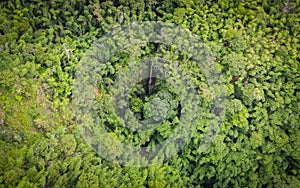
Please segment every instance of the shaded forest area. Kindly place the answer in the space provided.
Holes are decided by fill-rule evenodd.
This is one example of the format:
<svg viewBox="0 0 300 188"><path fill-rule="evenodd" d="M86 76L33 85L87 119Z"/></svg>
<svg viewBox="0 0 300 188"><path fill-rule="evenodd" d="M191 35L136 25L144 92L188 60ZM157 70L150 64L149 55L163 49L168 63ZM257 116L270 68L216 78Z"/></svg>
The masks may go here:
<svg viewBox="0 0 300 188"><path fill-rule="evenodd" d="M54 0L50 1L30 0L13 0L0 3L0 173L0 187L159 187L300 187L300 68L299 63L300 55L300 11L299 0L243 0L239 1L219 0L168 0L164 1L118 0L113 1L85 0ZM83 140L72 106L72 89L77 68L83 56L97 40L117 27L145 21L157 21L173 23L192 32L210 47L222 74L226 88L226 108L224 121L220 125L215 138L205 151L198 152L208 120L195 121L197 130L186 146L177 154L160 164L144 167L123 166L101 157ZM154 77L150 80L142 80L131 90L130 108L136 118L143 120L153 116L155 121L167 117L154 133L149 131L144 135L135 137L134 133L127 131L115 118L115 113L108 110L109 85L130 60L129 54L135 54L137 59L152 53L171 58L175 62L181 62L182 69L194 78L194 83L198 88L202 106L208 105L213 97L201 72L201 68L188 59L186 54L175 55L176 49L171 46L151 44L119 52L114 60L106 63L102 75L102 80L94 91L97 97L97 105L104 124L108 124L108 129L116 136L126 135L126 141L139 146L154 144L170 136L172 129L180 120L180 111L181 105L174 90L164 81ZM167 107L159 107L162 103L168 105L168 111L160 110L161 114L156 114L150 110Z"/></svg>

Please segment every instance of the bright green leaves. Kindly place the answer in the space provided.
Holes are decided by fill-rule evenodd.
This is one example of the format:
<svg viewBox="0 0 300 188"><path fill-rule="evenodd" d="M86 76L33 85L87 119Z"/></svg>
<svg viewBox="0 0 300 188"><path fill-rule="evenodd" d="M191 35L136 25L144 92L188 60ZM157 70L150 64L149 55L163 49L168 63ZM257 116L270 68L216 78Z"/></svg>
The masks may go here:
<svg viewBox="0 0 300 188"><path fill-rule="evenodd" d="M136 113L141 112L141 108L142 109L144 105L143 106L143 101L139 98L133 98L132 100L131 98L131 102L130 105L131 103L131 108L134 113Z"/></svg>
<svg viewBox="0 0 300 188"><path fill-rule="evenodd" d="M224 141L225 137L225 135L219 135L215 138L214 142L215 152L216 152L214 156L212 156L212 160L215 164L218 161L223 159L229 151L229 147L228 149Z"/></svg>
<svg viewBox="0 0 300 188"><path fill-rule="evenodd" d="M61 152L67 156L72 155L75 151L76 147L76 143L75 139L73 135L65 135L60 142L62 146L61 148Z"/></svg>
<svg viewBox="0 0 300 188"><path fill-rule="evenodd" d="M253 93L254 94L252 94L254 99L257 101L262 101L260 100L264 99L264 91L263 90L258 88L254 88Z"/></svg>
<svg viewBox="0 0 300 188"><path fill-rule="evenodd" d="M230 96L230 95L234 94L234 86L231 84L226 84L226 96Z"/></svg>
<svg viewBox="0 0 300 188"><path fill-rule="evenodd" d="M248 122L247 117L248 119L249 115L247 108L242 104L240 100L235 99L231 101L228 101L227 103L227 107L226 105L227 112L230 116L229 117L231 121L232 125L240 127L243 127L248 126Z"/></svg>
<svg viewBox="0 0 300 188"><path fill-rule="evenodd" d="M253 102L264 101L265 98L263 89L257 86L259 86L259 84L258 83L256 87L254 84L251 83L249 83L244 86L239 86L239 88L238 88L241 92L242 95L241 96L242 99L244 104L249 105L251 105Z"/></svg>
<svg viewBox="0 0 300 188"><path fill-rule="evenodd" d="M174 15L177 16L177 17L182 19L185 15L186 10L183 8L176 8L174 11Z"/></svg>
<svg viewBox="0 0 300 188"><path fill-rule="evenodd" d="M184 186L183 177L180 176L179 169L173 167L166 164L161 164L163 165L159 165L149 166L148 169L148 176L147 180L148 180L146 185L150 186L148 187L153 187L157 188L162 187L182 187Z"/></svg>
<svg viewBox="0 0 300 188"><path fill-rule="evenodd" d="M87 174L82 174L80 175L76 185L76 187L81 188L97 188L99 187L98 176L93 175L95 174L89 173L85 173Z"/></svg>
<svg viewBox="0 0 300 188"><path fill-rule="evenodd" d="M240 76L245 74L245 69L247 65L250 62L247 62L243 54L241 53L237 53L233 52L223 57L222 58L223 61L222 64L226 64L228 67L231 75L234 76Z"/></svg>
<svg viewBox="0 0 300 188"><path fill-rule="evenodd" d="M273 132L271 132L269 136L271 140L272 140L277 144L275 145L279 148L283 148L288 142L288 138L289 138L287 134L286 135L285 131L279 128L275 128L274 127Z"/></svg>
<svg viewBox="0 0 300 188"><path fill-rule="evenodd" d="M245 107L238 113L233 115L232 118L232 122L234 126L242 127L247 126L248 126L248 121L247 119L249 116L247 109Z"/></svg>
<svg viewBox="0 0 300 188"><path fill-rule="evenodd" d="M264 143L264 139L262 133L260 132L253 132L250 138L250 145L254 148L256 149L258 147L263 147Z"/></svg>

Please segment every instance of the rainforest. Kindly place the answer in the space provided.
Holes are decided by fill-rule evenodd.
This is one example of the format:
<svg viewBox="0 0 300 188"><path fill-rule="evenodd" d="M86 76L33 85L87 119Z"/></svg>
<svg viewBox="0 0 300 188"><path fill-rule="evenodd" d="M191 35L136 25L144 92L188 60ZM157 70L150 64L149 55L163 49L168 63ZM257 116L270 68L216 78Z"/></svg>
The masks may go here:
<svg viewBox="0 0 300 188"><path fill-rule="evenodd" d="M300 0L112 0L9 0L0 2L0 188L67 187L85 188L100 187L144 187L148 188L183 187L300 187Z"/></svg>

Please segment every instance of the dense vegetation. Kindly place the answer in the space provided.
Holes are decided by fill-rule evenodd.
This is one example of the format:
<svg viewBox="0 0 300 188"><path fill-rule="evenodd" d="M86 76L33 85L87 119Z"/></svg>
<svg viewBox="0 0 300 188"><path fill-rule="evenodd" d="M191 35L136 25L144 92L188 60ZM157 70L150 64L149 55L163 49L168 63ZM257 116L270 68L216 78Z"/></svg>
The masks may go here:
<svg viewBox="0 0 300 188"><path fill-rule="evenodd" d="M0 187L208 187L300 187L300 87L299 44L300 12L299 0L214 1L170 0L160 2L153 0L146 1L134 0L99 1L73 0L32 1L17 0L0 3L0 127ZM113 90L111 86L131 62L152 55L179 64L182 71L191 77L199 96L201 103L197 105L203 118L195 121L196 130L182 150L167 160L158 164L140 167L124 166L97 154L98 146L90 147L80 130L80 124L73 109L74 99L73 86L77 69L89 48L97 44L98 39L119 26L125 26L134 22L157 21L172 23L190 31L201 39L211 50L217 64L218 75L222 74L226 92L223 97L226 101L224 111L209 106L219 96L210 91L201 66L195 64L187 53L176 51L176 46L162 44L158 45L154 42L129 47L116 53L110 61L104 62L98 82L93 91L97 98L95 102L100 119L99 127L105 125L108 131L123 142L139 146L151 146L169 137L184 115L180 110L183 103L178 97L180 86L174 88L163 79L153 77L154 81L149 84L148 78L140 79L129 92L129 121L134 117L140 121L151 120L152 124L166 118L154 131L148 131L142 135L134 133L137 128L133 121L131 130L125 129L117 117L121 112L114 112L109 99ZM217 128L217 134L212 130L207 130L211 125L207 119L216 117L224 112L224 118ZM206 133L215 136L211 143L204 143L203 138ZM173 68L170 77L177 81L183 80ZM120 151L113 145L109 145L110 149ZM154 151L150 149L144 151L146 155ZM120 156L126 157L126 152L121 152ZM206 144L207 148L200 150Z"/></svg>

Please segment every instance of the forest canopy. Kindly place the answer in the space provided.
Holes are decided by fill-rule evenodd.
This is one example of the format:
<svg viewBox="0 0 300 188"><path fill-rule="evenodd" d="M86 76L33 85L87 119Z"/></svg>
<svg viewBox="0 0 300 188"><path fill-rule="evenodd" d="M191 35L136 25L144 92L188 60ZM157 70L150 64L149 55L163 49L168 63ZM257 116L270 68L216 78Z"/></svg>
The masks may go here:
<svg viewBox="0 0 300 188"><path fill-rule="evenodd" d="M179 0L156 1L128 0L101 1L73 0L68 1L13 0L0 3L0 182L1 187L175 187L300 187L300 54L299 36L300 12L299 0L263 0L247 1L211 0L207 1Z"/></svg>

